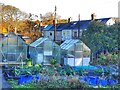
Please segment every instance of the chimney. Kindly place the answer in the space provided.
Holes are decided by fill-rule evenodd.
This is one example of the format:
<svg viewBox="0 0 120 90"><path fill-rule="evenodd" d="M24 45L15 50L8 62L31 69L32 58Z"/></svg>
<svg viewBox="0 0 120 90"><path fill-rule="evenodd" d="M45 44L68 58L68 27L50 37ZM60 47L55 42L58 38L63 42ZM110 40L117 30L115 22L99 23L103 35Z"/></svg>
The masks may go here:
<svg viewBox="0 0 120 90"><path fill-rule="evenodd" d="M71 21L71 17L69 18L68 19L68 23L72 22Z"/></svg>
<svg viewBox="0 0 120 90"><path fill-rule="evenodd" d="M95 20L96 18L96 16L94 12L92 15L91 13L91 20Z"/></svg>

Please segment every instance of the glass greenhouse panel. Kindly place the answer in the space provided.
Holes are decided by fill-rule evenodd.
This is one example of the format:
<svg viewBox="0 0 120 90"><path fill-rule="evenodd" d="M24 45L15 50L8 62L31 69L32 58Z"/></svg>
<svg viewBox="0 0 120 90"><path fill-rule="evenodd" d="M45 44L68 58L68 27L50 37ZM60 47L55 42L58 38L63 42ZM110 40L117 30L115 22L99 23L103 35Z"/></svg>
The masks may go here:
<svg viewBox="0 0 120 90"><path fill-rule="evenodd" d="M83 52L81 51L75 51L75 57L78 58L83 58Z"/></svg>
<svg viewBox="0 0 120 90"><path fill-rule="evenodd" d="M55 60L57 60L58 63L62 63L60 62L61 60L61 51L59 46L58 48L58 46L54 44L53 49L53 56Z"/></svg>
<svg viewBox="0 0 120 90"><path fill-rule="evenodd" d="M46 64L50 64L50 60L52 59L56 59L58 63L59 61L60 63L60 54L59 50L60 52L60 47L58 45L47 38L40 38L34 42L30 44L30 52L29 50L30 54L30 58L32 58L34 63L32 64L40 64L41 63ZM31 53L35 53L36 54L31 54Z"/></svg>
<svg viewBox="0 0 120 90"><path fill-rule="evenodd" d="M67 64L71 66L78 66L83 65L83 59L84 61L83 57L84 59L83 51L87 51L90 55L90 50L82 41L75 39L69 39L71 40L67 40L63 42L60 46L62 50L62 56L61 56L64 63L62 63L66 65ZM91 58L89 57L88 57L89 59Z"/></svg>
<svg viewBox="0 0 120 90"><path fill-rule="evenodd" d="M53 46L51 41L45 41L44 44L44 55L47 56L52 56L53 55L52 52L53 47L52 49Z"/></svg>
<svg viewBox="0 0 120 90"><path fill-rule="evenodd" d="M0 56L2 57L2 61L19 61L23 60L27 58L27 45L20 37L16 35L12 32L11 32L1 40L0 43L1 52L0 53L1 55Z"/></svg>
<svg viewBox="0 0 120 90"><path fill-rule="evenodd" d="M76 43L75 46L75 51L83 51L83 43Z"/></svg>

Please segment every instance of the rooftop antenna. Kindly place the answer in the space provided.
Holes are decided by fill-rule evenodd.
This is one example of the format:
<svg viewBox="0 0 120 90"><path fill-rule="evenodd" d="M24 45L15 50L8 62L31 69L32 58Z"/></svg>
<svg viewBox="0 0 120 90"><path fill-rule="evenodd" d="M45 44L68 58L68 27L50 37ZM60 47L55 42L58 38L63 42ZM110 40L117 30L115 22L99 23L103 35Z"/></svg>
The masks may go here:
<svg viewBox="0 0 120 90"><path fill-rule="evenodd" d="M57 9L56 5L55 5L54 18L53 22L54 26L54 41L56 41L56 13Z"/></svg>

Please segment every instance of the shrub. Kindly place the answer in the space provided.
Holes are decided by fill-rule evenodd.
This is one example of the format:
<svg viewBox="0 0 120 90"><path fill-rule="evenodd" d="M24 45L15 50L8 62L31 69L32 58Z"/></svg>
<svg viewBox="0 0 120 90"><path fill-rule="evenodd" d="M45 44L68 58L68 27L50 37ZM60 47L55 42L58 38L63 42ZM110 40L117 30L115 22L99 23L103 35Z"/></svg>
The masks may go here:
<svg viewBox="0 0 120 90"><path fill-rule="evenodd" d="M55 59L51 59L50 64L54 66L58 63L57 62Z"/></svg>

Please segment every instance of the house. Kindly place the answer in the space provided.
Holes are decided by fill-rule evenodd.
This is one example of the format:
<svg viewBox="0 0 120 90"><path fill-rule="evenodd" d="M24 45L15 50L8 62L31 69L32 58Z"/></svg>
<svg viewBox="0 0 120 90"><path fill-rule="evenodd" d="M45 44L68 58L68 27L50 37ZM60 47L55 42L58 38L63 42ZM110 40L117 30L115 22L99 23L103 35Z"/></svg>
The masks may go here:
<svg viewBox="0 0 120 90"><path fill-rule="evenodd" d="M112 18L105 18L95 19L95 16L93 15L91 20L88 20L74 21L66 23L56 24L56 41L64 41L70 39L74 39L79 38L77 37L82 35L82 31L87 29L88 26L91 21L95 20L101 22L106 23L106 25L113 25L115 22L116 21ZM54 40L54 26L55 25L51 24L49 25L43 29L44 31L44 37L51 38L49 39Z"/></svg>
<svg viewBox="0 0 120 90"><path fill-rule="evenodd" d="M55 25L51 24L49 25L42 30L44 30L43 34L44 32L44 37L51 39L49 40L54 40L54 26ZM61 41L62 37L62 30L66 25L66 23L60 23L62 24L57 24L56 27L57 28L56 35L56 41Z"/></svg>

